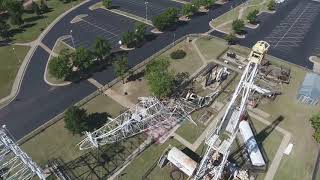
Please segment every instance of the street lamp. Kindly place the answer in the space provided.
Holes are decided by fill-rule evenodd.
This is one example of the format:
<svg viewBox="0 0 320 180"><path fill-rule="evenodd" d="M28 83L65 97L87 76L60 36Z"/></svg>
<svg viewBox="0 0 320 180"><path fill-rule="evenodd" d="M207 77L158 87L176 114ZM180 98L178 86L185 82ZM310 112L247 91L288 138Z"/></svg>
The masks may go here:
<svg viewBox="0 0 320 180"><path fill-rule="evenodd" d="M73 47L75 50L75 46L73 37L72 32L74 31L70 30L71 42L72 40Z"/></svg>
<svg viewBox="0 0 320 180"><path fill-rule="evenodd" d="M175 33L173 33L173 46L175 43Z"/></svg>
<svg viewBox="0 0 320 180"><path fill-rule="evenodd" d="M148 8L148 1L146 0L145 3L145 16L146 22L148 19L148 15L147 17L148 10L147 12Z"/></svg>

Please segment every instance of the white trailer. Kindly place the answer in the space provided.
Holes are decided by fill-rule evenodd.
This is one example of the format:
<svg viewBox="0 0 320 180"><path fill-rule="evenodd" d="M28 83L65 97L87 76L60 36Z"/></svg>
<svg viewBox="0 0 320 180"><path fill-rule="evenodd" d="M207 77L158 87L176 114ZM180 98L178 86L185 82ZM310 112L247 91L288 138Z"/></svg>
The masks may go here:
<svg viewBox="0 0 320 180"><path fill-rule="evenodd" d="M265 166L266 164L260 150L256 141L254 137L250 126L248 122L246 121L241 121L239 125L240 132L242 136L252 164L254 166L259 166L257 167Z"/></svg>

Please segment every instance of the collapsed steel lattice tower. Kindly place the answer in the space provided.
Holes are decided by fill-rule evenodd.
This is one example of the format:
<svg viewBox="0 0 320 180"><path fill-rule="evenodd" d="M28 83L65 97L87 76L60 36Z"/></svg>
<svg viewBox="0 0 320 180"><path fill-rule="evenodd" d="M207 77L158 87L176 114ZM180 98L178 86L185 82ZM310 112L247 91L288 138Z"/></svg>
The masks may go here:
<svg viewBox="0 0 320 180"><path fill-rule="evenodd" d="M230 151L231 146L236 136L239 129L239 123L241 119L244 115L248 98L253 91L258 91L260 89L254 84L258 71L258 67L261 61L264 57L268 50L270 46L267 42L263 41L258 41L253 47L251 53L249 54L248 61L249 61L242 75L239 83L227 107L226 111L217 128L210 132L206 140L207 149L201 161L196 173L195 178L196 180L205 179L220 179L224 168L227 162Z"/></svg>
<svg viewBox="0 0 320 180"><path fill-rule="evenodd" d="M37 166L38 165L34 162L32 160L28 155L21 150L19 146L15 144L15 143L10 137L8 131L5 127L6 126L2 126L0 129L0 176L2 179L11 180L28 180L34 177L34 176L38 176L39 179L44 180L45 180L45 177L41 168Z"/></svg>
<svg viewBox="0 0 320 180"><path fill-rule="evenodd" d="M161 127L168 127L172 126L172 121L178 122L187 119L192 120L191 118L181 105L175 101L160 101L156 98L152 97L142 97L138 98L139 102L134 106L114 119L109 118L109 122L99 129L93 132L87 132L85 133L87 137L79 143L80 150L82 150L99 147L99 146L116 142L135 135L148 130L152 131L154 129Z"/></svg>

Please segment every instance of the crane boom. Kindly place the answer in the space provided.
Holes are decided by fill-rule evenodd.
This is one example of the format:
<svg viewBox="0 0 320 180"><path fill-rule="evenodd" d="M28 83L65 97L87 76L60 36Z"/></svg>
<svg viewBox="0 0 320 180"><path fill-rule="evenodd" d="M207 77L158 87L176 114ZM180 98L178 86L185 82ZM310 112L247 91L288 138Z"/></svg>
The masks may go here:
<svg viewBox="0 0 320 180"><path fill-rule="evenodd" d="M253 47L248 57L248 63L242 75L239 83L227 107L226 111L217 128L210 132L207 137L206 142L208 146L203 158L198 168L195 178L197 180L203 179L207 179L207 178L216 180L220 178L226 163L230 152L231 146L239 130L239 123L245 112L247 102L248 98L252 92L256 87L254 84L255 79L258 72L258 67L268 50L270 46L267 42L263 41L258 41Z"/></svg>

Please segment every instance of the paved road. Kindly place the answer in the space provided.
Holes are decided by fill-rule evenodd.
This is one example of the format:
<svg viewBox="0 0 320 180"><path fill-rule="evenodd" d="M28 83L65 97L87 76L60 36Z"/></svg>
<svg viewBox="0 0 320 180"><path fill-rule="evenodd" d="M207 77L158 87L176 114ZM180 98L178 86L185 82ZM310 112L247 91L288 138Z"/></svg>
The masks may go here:
<svg viewBox="0 0 320 180"><path fill-rule="evenodd" d="M93 92L97 88L86 81L63 87L52 87L46 84L43 80L43 75L45 67L49 54L42 48L38 47L31 60L23 80L20 91L16 99L7 106L0 110L0 118L1 124L6 124L8 128L16 139L20 139L25 135L46 122L58 114L71 105ZM187 34L194 33L202 33L209 30L208 21L220 15L229 10L232 5L233 7L242 2L234 0L222 6L217 6L206 15L194 17L192 21L186 24L180 26L169 32L164 33L160 35L154 40L148 42L141 47L129 52L129 61L132 66L142 61L166 46L172 42L174 37L177 39ZM67 15L54 26L44 38L42 42L47 46L52 49L57 38L63 35L69 34L70 30L74 28L70 22L77 14L88 14L89 16L98 16L100 11L91 11L87 8L100 0L93 0L76 9ZM92 77L102 84L105 84L115 78L113 70L109 68L104 71L97 73ZM106 21L111 20L106 18Z"/></svg>
<svg viewBox="0 0 320 180"><path fill-rule="evenodd" d="M309 0L287 0L287 3L281 5L275 14L265 14L261 15L260 19L262 23L258 29L254 30L248 30L247 39L241 40L240 44L250 47L258 40L265 40L271 44L271 49L269 53L277 57L296 64L312 69L313 65L308 59L308 57L320 53L320 3Z"/></svg>

